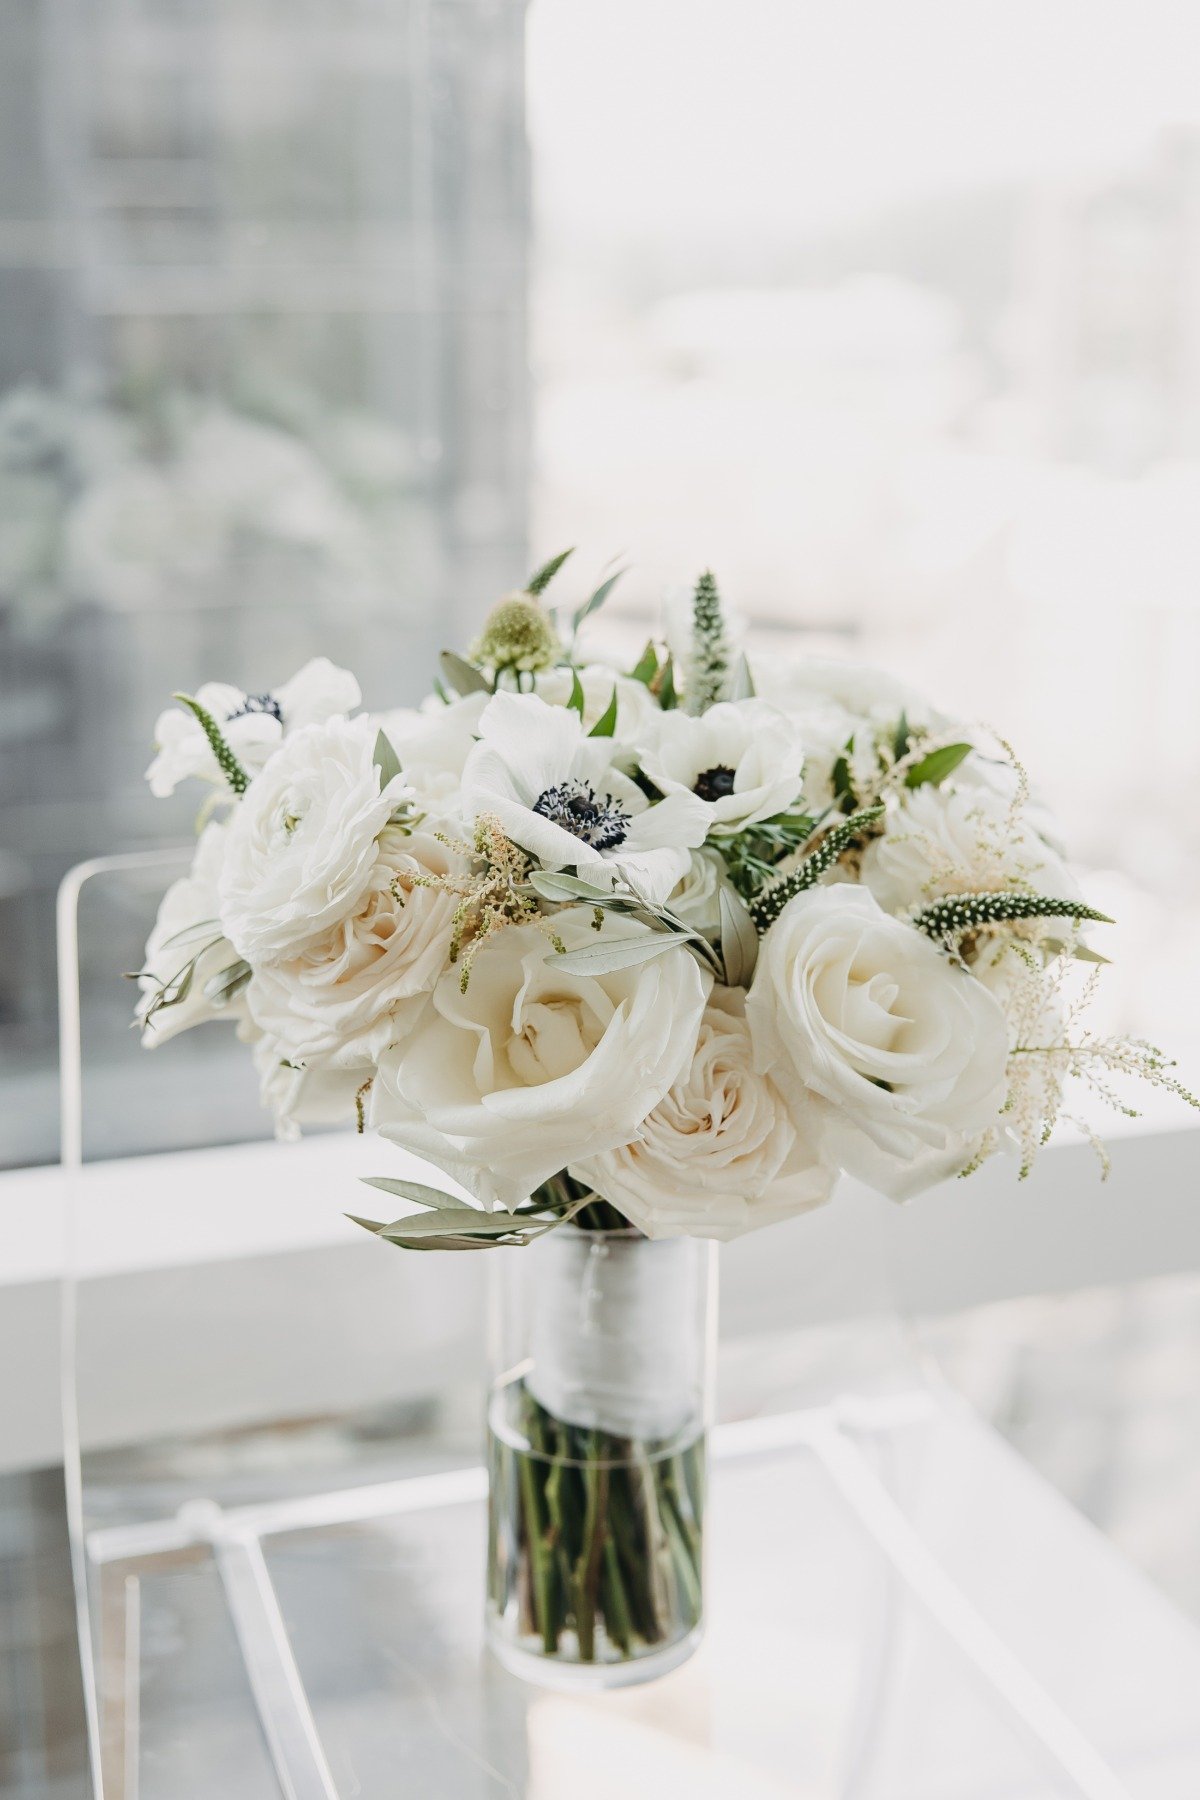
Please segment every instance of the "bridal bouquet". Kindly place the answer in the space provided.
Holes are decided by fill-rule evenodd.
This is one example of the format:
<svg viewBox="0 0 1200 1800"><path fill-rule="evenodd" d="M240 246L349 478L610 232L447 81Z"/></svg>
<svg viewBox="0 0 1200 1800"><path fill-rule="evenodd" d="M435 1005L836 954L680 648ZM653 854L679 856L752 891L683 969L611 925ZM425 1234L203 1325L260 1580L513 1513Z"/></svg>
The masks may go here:
<svg viewBox="0 0 1200 1800"><path fill-rule="evenodd" d="M1061 1116L1070 1077L1115 1100L1114 1076L1176 1085L1156 1049L1089 1030L1085 1009L1102 962L1089 928L1108 922L1084 900L1012 751L878 674L824 662L757 668L735 646L712 575L701 576L679 641L650 641L631 668L589 661L580 644L615 575L573 611L546 602L561 556L495 607L467 654L444 653L434 693L417 709L364 715L353 676L319 660L269 694L211 684L160 717L150 783L162 795L190 776L210 785L192 871L166 894L138 981L147 1043L208 1019L230 1019L252 1050L266 1103L287 1135L306 1122L369 1125L445 1173L460 1193L382 1175L373 1185L410 1205L399 1219L359 1221L391 1243L417 1250L521 1245L556 1229L722 1240L823 1204L843 1170L899 1200L1010 1149L1022 1175ZM527 1635L586 1660L602 1626L609 1649L659 1642L651 1582L638 1583L661 1527L679 1611L698 1583L699 1483L686 1465L660 1477L654 1528L608 1478L611 1572L588 1496L527 1484L510 1554L531 1570L519 1609ZM621 1461L615 1442L669 1441L677 1421L620 1418L551 1384L522 1394L521 1440L576 1466Z"/></svg>

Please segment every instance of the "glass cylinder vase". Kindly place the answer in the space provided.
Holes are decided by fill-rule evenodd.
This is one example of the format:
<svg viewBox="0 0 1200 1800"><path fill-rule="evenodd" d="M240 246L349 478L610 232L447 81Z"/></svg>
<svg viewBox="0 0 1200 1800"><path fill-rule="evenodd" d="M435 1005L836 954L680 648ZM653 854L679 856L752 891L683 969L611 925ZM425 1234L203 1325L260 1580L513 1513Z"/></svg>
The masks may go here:
<svg viewBox="0 0 1200 1800"><path fill-rule="evenodd" d="M493 1378L488 1411L489 1476L488 1637L494 1654L512 1671L549 1687L606 1688L650 1679L680 1664L698 1644L703 1629L706 1438L711 1408L716 1296L715 1245L688 1238L651 1241L635 1230L587 1230L568 1223L523 1250L497 1252L490 1259Z"/></svg>

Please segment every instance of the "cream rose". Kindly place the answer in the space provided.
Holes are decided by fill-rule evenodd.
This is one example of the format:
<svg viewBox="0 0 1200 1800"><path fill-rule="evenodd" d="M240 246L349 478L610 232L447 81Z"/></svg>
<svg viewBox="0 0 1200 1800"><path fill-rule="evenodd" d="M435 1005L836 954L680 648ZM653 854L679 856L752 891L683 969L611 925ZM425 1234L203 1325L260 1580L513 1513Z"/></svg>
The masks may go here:
<svg viewBox="0 0 1200 1800"><path fill-rule="evenodd" d="M843 1167L895 1198L904 1198L967 1164L977 1137L995 1123L1005 1096L1007 1032L1003 1011L984 987L911 926L884 913L867 889L839 884L800 895L788 904L763 941L746 1008L758 1067L771 1074L795 1108L798 1129L820 1125L822 1148Z"/></svg>
<svg viewBox="0 0 1200 1800"><path fill-rule="evenodd" d="M489 1204L516 1205L570 1161L628 1141L692 1054L710 980L687 951L675 947L630 968L599 976L571 975L547 960L552 953L547 936L535 926L503 928L477 955L465 994L456 969L438 981L430 1004L403 1046L383 1053L371 1099L371 1119L384 1135L440 1167ZM569 910L554 916L554 928L568 950L598 943L590 911ZM650 929L631 920L604 924L605 941L643 935Z"/></svg>
<svg viewBox="0 0 1200 1800"><path fill-rule="evenodd" d="M923 785L889 806L884 835L872 840L863 857L861 879L886 911L898 913L925 905L944 895L1020 886L1060 898L1080 899L1080 891L1063 861L1020 814L1014 818L1009 801L993 788L980 785Z"/></svg>
<svg viewBox="0 0 1200 1800"><path fill-rule="evenodd" d="M570 1174L594 1187L650 1237L690 1235L726 1240L817 1206L829 1198L836 1175L795 1128L775 1082L753 1067L751 1036L736 993L716 989L703 1017L694 1055L628 1144L570 1164Z"/></svg>
<svg viewBox="0 0 1200 1800"><path fill-rule="evenodd" d="M355 911L372 880L377 861L377 841L395 807L412 792L397 776L380 792L380 772L373 760L376 729L366 716L306 727L286 739L247 791L230 822L219 891L221 925L239 953L255 967L293 957Z"/></svg>
<svg viewBox="0 0 1200 1800"><path fill-rule="evenodd" d="M356 909L295 957L259 968L247 994L250 1012L260 1029L278 1041L289 1059L333 1058L339 1065L371 1060L407 1033L447 962L456 897L421 883L424 879L458 872L464 861L435 837L423 831L407 835L390 828L381 835L378 860Z"/></svg>
<svg viewBox="0 0 1200 1800"><path fill-rule="evenodd" d="M206 984L240 959L222 932L218 917L217 883L224 856L228 825L212 821L200 835L189 874L171 884L164 895L145 952L137 1014L143 1025L143 1043L156 1046L196 1024L215 1019L237 1020L244 1016L245 1004L240 994L219 1007L205 993ZM155 997L167 990L182 989L186 982L186 992L175 1002L146 1015ZM194 962L189 980L186 972Z"/></svg>

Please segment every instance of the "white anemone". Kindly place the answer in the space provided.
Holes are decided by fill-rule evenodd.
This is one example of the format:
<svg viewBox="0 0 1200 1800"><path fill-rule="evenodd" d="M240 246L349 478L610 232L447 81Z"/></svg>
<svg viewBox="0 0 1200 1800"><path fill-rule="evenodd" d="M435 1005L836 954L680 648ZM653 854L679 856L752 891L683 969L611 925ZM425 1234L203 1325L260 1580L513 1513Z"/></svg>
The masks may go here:
<svg viewBox="0 0 1200 1800"><path fill-rule="evenodd" d="M259 772L287 733L351 711L360 703L361 693L356 677L321 657L308 662L287 682L271 692L249 694L227 683L203 683L194 698L215 718L236 757L251 776ZM145 774L155 797L168 797L183 780L195 776L215 784L224 784L223 776L199 721L189 710L176 706L161 713L155 728L156 755Z"/></svg>
<svg viewBox="0 0 1200 1800"><path fill-rule="evenodd" d="M613 765L613 739L587 737L578 716L567 708L549 705L536 696L499 693L486 705L479 722L480 740L467 759L462 786L463 807L470 816L494 815L506 835L549 870L576 869L580 877L605 886L622 877L653 903L662 903L690 866L689 850L702 844L708 825L708 808L692 793L678 793L651 805L636 784Z"/></svg>

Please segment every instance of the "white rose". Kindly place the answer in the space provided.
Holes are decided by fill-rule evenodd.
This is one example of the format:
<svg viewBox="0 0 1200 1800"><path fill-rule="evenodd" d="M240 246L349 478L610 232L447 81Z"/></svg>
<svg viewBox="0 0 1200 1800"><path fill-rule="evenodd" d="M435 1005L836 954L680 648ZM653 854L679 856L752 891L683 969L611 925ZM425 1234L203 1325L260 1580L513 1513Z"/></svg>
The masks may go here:
<svg viewBox="0 0 1200 1800"><path fill-rule="evenodd" d="M1065 864L1020 814L1014 816L1007 800L992 787L945 784L923 785L888 805L885 835L872 839L863 856L861 878L885 910L898 913L925 905L942 896L1019 886L1060 898L1080 898L1079 889Z"/></svg>
<svg viewBox="0 0 1200 1800"><path fill-rule="evenodd" d="M552 946L537 926L507 927L478 951L465 994L456 969L443 975L411 1036L382 1056L371 1098L371 1119L386 1136L440 1167L487 1203L514 1206L571 1161L628 1141L691 1055L710 980L687 951L673 948L640 965L600 976L571 975L547 960ZM555 914L554 928L569 950L598 942L589 910ZM650 928L629 920L604 924L605 941L643 934Z"/></svg>
<svg viewBox="0 0 1200 1800"><path fill-rule="evenodd" d="M667 909L686 924L705 934L718 934L720 926L720 890L731 886L720 853L711 849L691 850L688 869L668 895L666 902Z"/></svg>
<svg viewBox="0 0 1200 1800"><path fill-rule="evenodd" d="M376 730L366 716L305 727L286 739L247 791L229 822L226 855L219 883L220 916L226 934L241 955L254 966L284 960L319 939L356 909L371 882L377 859L377 840L395 807L411 792L397 776L380 792L380 772L373 759Z"/></svg>
<svg viewBox="0 0 1200 1800"><path fill-rule="evenodd" d="M419 883L421 878L458 872L462 859L427 832L406 835L389 828L381 837L378 860L358 906L321 938L305 946L296 956L258 969L246 995L250 1012L259 1028L278 1042L291 1061L331 1058L340 1065L372 1060L410 1029L447 962L457 897Z"/></svg>
<svg viewBox="0 0 1200 1800"><path fill-rule="evenodd" d="M290 680L272 692L250 695L227 683L207 683L198 688L195 698L215 718L237 759L252 777L260 770L288 733L351 711L362 698L355 676L320 657L309 662ZM169 796L183 779L195 776L223 786L225 780L200 723L191 711L178 706L162 712L154 729L157 754L145 774L154 796Z"/></svg>
<svg viewBox="0 0 1200 1800"><path fill-rule="evenodd" d="M665 795L687 794L698 797L706 805L710 830L734 832L786 810L801 792L804 751L796 724L780 710L758 699L718 703L696 718L676 710L659 714L640 760L645 773Z"/></svg>
<svg viewBox="0 0 1200 1800"><path fill-rule="evenodd" d="M726 1240L817 1206L829 1198L837 1174L796 1131L782 1095L771 1079L753 1067L750 1033L736 995L717 989L702 1019L695 1054L628 1144L571 1164L571 1174L610 1201L650 1237L689 1235Z"/></svg>
<svg viewBox="0 0 1200 1800"><path fill-rule="evenodd" d="M190 873L167 888L148 940L139 981L140 995L136 1014L143 1023L143 1043L153 1048L191 1026L212 1019L239 1019L245 1012L241 995L218 1007L204 994L205 984L238 961L237 953L225 937L218 918L217 882L224 856L228 826L213 821L199 837ZM154 998L165 990L185 988L182 999L157 1010L148 1020L146 1014Z"/></svg>
<svg viewBox="0 0 1200 1800"><path fill-rule="evenodd" d="M758 1067L770 1073L792 1103L800 1130L808 1119L820 1125L823 1147L843 1167L899 1200L966 1166L978 1135L994 1124L1005 1096L1007 1030L1003 1012L985 988L910 925L886 915L866 888L840 885L814 889L790 902L764 938L746 1008Z"/></svg>

